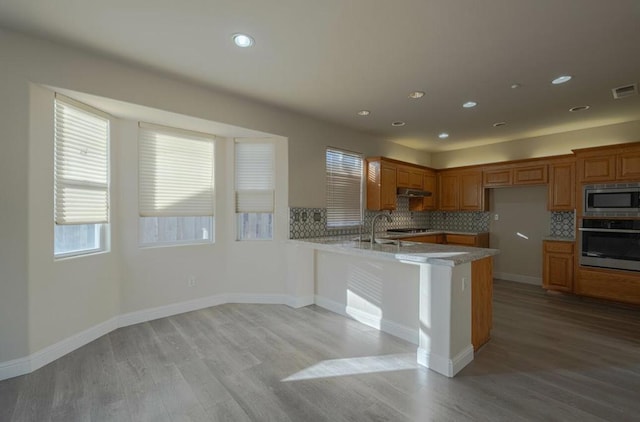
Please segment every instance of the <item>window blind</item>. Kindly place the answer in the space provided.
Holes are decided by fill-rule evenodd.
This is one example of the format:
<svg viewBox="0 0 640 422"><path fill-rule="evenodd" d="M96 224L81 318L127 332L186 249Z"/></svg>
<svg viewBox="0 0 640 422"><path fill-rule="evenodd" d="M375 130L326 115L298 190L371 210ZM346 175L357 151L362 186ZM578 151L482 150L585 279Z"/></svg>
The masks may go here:
<svg viewBox="0 0 640 422"><path fill-rule="evenodd" d="M347 152L335 149L327 148L326 153L327 201L327 227L343 227L360 225L362 221L362 197L363 175L363 159L360 154Z"/></svg>
<svg viewBox="0 0 640 422"><path fill-rule="evenodd" d="M236 212L241 213L274 213L274 180L275 152L274 143L268 142L235 141L235 158Z"/></svg>
<svg viewBox="0 0 640 422"><path fill-rule="evenodd" d="M54 170L54 195L55 199L54 216L56 224L63 225L94 224L109 222L109 178L108 163L109 121L104 113L57 94L54 103L54 141L55 145Z"/></svg>
<svg viewBox="0 0 640 422"><path fill-rule="evenodd" d="M214 138L208 135L148 124L141 123L139 133L139 212L141 217L194 216L214 216Z"/></svg>

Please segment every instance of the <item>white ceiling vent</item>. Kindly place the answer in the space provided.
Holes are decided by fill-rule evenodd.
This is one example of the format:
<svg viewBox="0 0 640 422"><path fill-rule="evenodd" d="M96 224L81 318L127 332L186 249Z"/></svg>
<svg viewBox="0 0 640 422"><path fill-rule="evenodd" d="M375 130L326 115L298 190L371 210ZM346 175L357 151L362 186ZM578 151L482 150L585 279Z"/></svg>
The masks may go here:
<svg viewBox="0 0 640 422"><path fill-rule="evenodd" d="M619 99L631 96L636 95L638 94L637 83L635 84L627 85L612 89L612 91L614 99Z"/></svg>

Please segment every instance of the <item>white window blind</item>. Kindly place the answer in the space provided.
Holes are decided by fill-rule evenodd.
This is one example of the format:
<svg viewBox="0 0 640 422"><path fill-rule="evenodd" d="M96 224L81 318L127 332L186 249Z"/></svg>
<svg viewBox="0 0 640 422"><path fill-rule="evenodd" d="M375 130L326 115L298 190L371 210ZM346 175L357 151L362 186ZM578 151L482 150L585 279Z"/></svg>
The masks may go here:
<svg viewBox="0 0 640 422"><path fill-rule="evenodd" d="M55 222L59 225L71 225L107 223L109 219L109 171L108 167L109 143L109 119L104 113L57 94L55 100L54 123L55 153L54 170Z"/></svg>
<svg viewBox="0 0 640 422"><path fill-rule="evenodd" d="M355 226L361 224L362 218L362 197L363 175L363 157L359 154L328 148L326 154L327 196L327 226L336 228L341 227Z"/></svg>
<svg viewBox="0 0 640 422"><path fill-rule="evenodd" d="M274 144L270 142L253 142L235 141L235 153L236 213L274 213L274 178L275 156Z"/></svg>
<svg viewBox="0 0 640 422"><path fill-rule="evenodd" d="M214 140L213 136L148 124L141 123L139 134L139 212L141 217L214 216Z"/></svg>

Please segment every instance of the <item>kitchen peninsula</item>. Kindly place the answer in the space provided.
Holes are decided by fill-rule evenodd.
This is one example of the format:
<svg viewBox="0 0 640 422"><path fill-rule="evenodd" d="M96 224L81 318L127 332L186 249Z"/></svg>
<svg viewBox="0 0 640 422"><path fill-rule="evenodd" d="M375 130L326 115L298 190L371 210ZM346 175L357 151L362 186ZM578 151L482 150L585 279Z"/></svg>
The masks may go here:
<svg viewBox="0 0 640 422"><path fill-rule="evenodd" d="M489 340L492 314L492 256L499 252L494 249L398 241L380 244L360 240L351 236L289 240L295 248L298 260L308 262L307 273L313 273L313 294L317 305L357 320L369 326L394 335L418 345L417 356L418 363L451 378L473 360L474 351Z"/></svg>

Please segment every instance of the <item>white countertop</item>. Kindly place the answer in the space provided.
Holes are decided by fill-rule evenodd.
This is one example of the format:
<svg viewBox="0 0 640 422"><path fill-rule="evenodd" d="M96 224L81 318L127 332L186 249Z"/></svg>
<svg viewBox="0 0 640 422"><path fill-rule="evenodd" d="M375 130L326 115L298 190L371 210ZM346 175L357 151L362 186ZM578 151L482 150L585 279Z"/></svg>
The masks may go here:
<svg viewBox="0 0 640 422"><path fill-rule="evenodd" d="M403 242L399 245L393 244L372 244L367 241L358 241L358 235L347 235L345 236L335 236L301 239L291 239L290 242L320 250L363 256L384 260L403 261L413 263L425 263L449 266L454 266L499 254L498 249L467 247L463 246L413 242ZM424 235L424 233L412 234L413 236ZM392 236L397 239L402 237ZM442 230L436 233L443 233Z"/></svg>

